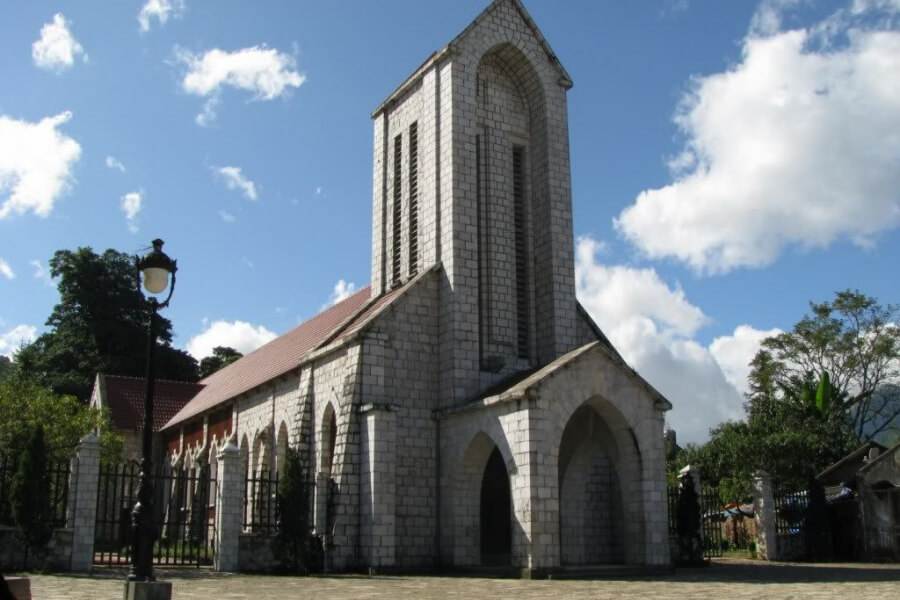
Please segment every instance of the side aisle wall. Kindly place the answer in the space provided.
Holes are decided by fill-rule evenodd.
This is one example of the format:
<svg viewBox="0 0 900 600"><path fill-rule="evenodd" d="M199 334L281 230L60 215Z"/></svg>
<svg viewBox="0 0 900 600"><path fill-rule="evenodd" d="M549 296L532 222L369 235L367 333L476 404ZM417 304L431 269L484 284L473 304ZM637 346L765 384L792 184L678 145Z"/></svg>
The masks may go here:
<svg viewBox="0 0 900 600"><path fill-rule="evenodd" d="M439 272L427 274L402 295L366 332L363 344L362 369L361 418L363 445L369 454L361 457L364 475L370 480L361 484L370 497L362 497L362 518L378 526L370 529L370 537L363 540L362 559L367 565L367 556L372 557L376 565L394 564L402 567L430 566L434 564L436 524L436 426L431 413L436 407L438 377L437 360L438 315L437 306ZM392 553L384 554L385 545L394 545ZM390 445L385 445L385 436L393 440Z"/></svg>

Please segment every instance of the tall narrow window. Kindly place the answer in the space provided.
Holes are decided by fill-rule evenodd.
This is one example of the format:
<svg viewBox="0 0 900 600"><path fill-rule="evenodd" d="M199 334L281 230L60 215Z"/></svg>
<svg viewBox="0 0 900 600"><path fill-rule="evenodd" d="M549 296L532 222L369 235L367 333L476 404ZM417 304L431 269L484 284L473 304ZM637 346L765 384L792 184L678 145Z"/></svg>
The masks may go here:
<svg viewBox="0 0 900 600"><path fill-rule="evenodd" d="M401 247L402 187L402 140L400 134L394 138L394 167L393 190L392 229L393 234L392 251L392 281L393 285L399 284L401 280Z"/></svg>
<svg viewBox="0 0 900 600"><path fill-rule="evenodd" d="M517 307L517 353L520 358L529 358L529 308L526 223L525 197L524 148L516 145L513 149L513 191L515 242L516 293Z"/></svg>
<svg viewBox="0 0 900 600"><path fill-rule="evenodd" d="M418 269L418 201L418 188L417 183L418 171L417 121L410 126L409 133L409 217L409 276L416 274Z"/></svg>

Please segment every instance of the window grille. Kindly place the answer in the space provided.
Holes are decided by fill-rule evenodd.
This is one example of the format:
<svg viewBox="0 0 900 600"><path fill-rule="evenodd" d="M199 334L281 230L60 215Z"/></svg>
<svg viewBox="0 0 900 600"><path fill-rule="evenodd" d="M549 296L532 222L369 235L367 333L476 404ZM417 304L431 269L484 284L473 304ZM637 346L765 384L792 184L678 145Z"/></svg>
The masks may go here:
<svg viewBox="0 0 900 600"><path fill-rule="evenodd" d="M417 122L413 122L409 130L409 237L410 241L409 252L409 276L416 274L418 269L418 191L418 155Z"/></svg>
<svg viewBox="0 0 900 600"><path fill-rule="evenodd" d="M393 237L392 244L392 284L395 286L399 284L401 280L401 225L402 209L401 205L402 199L402 137L399 135L394 138L394 167L392 224Z"/></svg>
<svg viewBox="0 0 900 600"><path fill-rule="evenodd" d="M519 357L527 359L529 355L529 313L526 224L525 194L524 157L524 148L515 145L513 149L513 192L514 214L516 288L517 308L517 353Z"/></svg>

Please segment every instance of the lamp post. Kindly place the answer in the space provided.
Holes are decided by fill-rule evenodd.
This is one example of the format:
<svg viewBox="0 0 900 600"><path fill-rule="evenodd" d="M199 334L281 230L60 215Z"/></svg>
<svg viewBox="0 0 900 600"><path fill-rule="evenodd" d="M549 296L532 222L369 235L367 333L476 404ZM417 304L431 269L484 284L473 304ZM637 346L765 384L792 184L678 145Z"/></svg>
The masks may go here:
<svg viewBox="0 0 900 600"><path fill-rule="evenodd" d="M163 240L156 239L152 241L152 250L142 258L135 257L136 274L139 289L141 285L150 296L146 299L150 309L148 328L148 339L141 468L138 498L132 513L133 548L131 569L128 577L129 581L142 582L153 581L152 557L156 531L154 525L154 499L152 473L153 398L154 388L154 356L155 352L157 312L169 304L175 285L176 261L167 256L162 250ZM161 303L155 295L163 295L168 287L168 295Z"/></svg>

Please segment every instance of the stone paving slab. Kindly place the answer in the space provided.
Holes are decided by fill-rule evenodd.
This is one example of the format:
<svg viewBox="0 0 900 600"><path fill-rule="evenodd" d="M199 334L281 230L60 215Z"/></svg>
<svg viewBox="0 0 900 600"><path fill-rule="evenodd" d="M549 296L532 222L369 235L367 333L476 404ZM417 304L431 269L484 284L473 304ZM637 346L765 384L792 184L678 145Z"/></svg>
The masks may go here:
<svg viewBox="0 0 900 600"><path fill-rule="evenodd" d="M332 600L360 600L369 598L389 600L421 600L486 598L492 600L512 599L523 600L552 598L556 600L631 598L658 599L792 599L797 598L859 600L900 598L900 564L820 564L770 563L737 559L720 559L707 568L676 570L673 574L655 577L594 580L549 580L537 581L435 576L340 576L288 577L223 574L202 570L157 569L157 577L173 582L173 598L180 600L235 600L239 599L274 600L317 597ZM91 575L32 575L32 592L34 600L117 600L123 597L125 571L120 569L98 569Z"/></svg>

